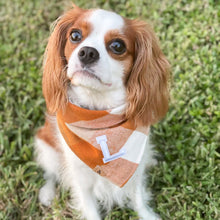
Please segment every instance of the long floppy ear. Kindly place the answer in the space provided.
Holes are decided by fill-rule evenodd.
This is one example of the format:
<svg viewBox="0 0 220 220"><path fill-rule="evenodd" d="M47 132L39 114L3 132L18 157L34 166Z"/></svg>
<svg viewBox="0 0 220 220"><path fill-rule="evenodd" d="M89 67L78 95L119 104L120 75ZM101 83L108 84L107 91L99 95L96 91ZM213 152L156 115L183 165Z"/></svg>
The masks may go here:
<svg viewBox="0 0 220 220"><path fill-rule="evenodd" d="M83 10L75 6L75 8L68 11L56 21L55 27L49 39L47 47L46 47L44 64L43 71L43 78L42 82L43 88L43 93L46 101L47 109L49 114L55 114L57 110L61 108L65 108L67 101L67 94L66 96L67 91L68 79L66 75L66 67L67 63L66 58L64 52L65 46L67 39L67 32L70 27L74 24L74 22Z"/></svg>
<svg viewBox="0 0 220 220"><path fill-rule="evenodd" d="M142 21L135 20L130 23L134 32L135 40L135 49L134 62L133 67L129 76L126 83L128 104L126 115L127 118L133 118L137 124L142 125L150 125L156 122L163 117L166 113L168 109L168 105L169 95L168 90L169 68L169 64L167 60L160 49L155 35L151 28L146 23Z"/></svg>

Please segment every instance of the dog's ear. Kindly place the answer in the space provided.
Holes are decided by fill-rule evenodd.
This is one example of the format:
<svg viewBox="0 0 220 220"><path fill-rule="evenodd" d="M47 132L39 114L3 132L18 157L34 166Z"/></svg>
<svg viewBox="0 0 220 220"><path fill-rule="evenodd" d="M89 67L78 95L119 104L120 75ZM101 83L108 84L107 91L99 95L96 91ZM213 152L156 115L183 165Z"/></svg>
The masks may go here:
<svg viewBox="0 0 220 220"><path fill-rule="evenodd" d="M135 37L134 41L135 41L134 61L132 69L126 81L128 105L126 112L126 118L133 118L137 124L142 125L150 125L156 122L163 117L166 113L168 109L168 103L169 95L168 90L169 68L169 64L167 60L159 47L156 36L152 30L149 25L142 21L135 20L131 22L131 27Z"/></svg>
<svg viewBox="0 0 220 220"><path fill-rule="evenodd" d="M42 82L43 86L43 93L46 101L47 109L49 114L55 114L58 109L64 109L68 100L66 95L67 89L68 79L66 75L66 67L67 63L66 58L64 52L66 42L68 38L67 35L68 30L74 23L77 18L82 12L83 10L75 6L75 7L56 20L54 29L49 39L46 49L44 57L43 78Z"/></svg>

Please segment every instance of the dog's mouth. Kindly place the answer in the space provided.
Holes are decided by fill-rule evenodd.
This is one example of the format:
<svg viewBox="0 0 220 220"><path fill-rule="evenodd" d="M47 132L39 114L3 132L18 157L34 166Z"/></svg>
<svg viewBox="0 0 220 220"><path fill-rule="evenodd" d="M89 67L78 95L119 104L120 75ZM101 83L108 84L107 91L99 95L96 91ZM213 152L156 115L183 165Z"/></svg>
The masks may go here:
<svg viewBox="0 0 220 220"><path fill-rule="evenodd" d="M102 82L100 78L100 76L99 78L96 74L95 76L94 70L84 67L84 68L75 72L76 73L80 73L85 76L91 78L95 79L101 82Z"/></svg>
<svg viewBox="0 0 220 220"><path fill-rule="evenodd" d="M94 79L98 81L102 84L107 86L111 86L113 84L109 83L106 83L101 80L101 78L96 75L94 70L91 69L86 67L84 67L81 69L76 70L73 74L73 78L71 79L71 83L73 79L74 82L74 77L75 75L79 75L90 78L90 79Z"/></svg>

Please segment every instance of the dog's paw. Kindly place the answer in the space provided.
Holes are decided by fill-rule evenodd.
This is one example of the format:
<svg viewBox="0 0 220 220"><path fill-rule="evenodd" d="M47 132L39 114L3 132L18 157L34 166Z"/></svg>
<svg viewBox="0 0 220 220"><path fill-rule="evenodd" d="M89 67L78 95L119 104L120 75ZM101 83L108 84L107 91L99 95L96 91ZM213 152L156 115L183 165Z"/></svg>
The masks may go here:
<svg viewBox="0 0 220 220"><path fill-rule="evenodd" d="M42 205L46 206L50 206L55 196L55 190L53 186L52 188L50 184L46 184L40 189L39 194L39 200Z"/></svg>
<svg viewBox="0 0 220 220"><path fill-rule="evenodd" d="M139 218L139 220L161 220L163 219L159 217L161 216L155 216L157 215L153 216L148 216L147 218L143 217L145 218Z"/></svg>
<svg viewBox="0 0 220 220"><path fill-rule="evenodd" d="M162 219L157 213L153 213L153 217L152 220L162 220Z"/></svg>
<svg viewBox="0 0 220 220"><path fill-rule="evenodd" d="M140 220L162 220L162 219L159 215L155 213L151 210L149 212L149 209L148 212L146 212L142 215L143 216L138 219Z"/></svg>

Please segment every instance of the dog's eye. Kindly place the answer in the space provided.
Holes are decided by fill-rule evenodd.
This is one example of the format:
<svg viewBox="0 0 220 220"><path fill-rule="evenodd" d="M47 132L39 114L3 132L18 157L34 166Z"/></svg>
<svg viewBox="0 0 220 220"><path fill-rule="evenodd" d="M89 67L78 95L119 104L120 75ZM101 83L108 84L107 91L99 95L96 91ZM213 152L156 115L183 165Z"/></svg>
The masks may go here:
<svg viewBox="0 0 220 220"><path fill-rule="evenodd" d="M70 35L70 41L73 43L79 43L82 39L82 34L80 30L73 30Z"/></svg>
<svg viewBox="0 0 220 220"><path fill-rule="evenodd" d="M126 48L125 44L122 40L118 39L111 41L109 45L109 49L115 54L119 55L123 54L126 50Z"/></svg>

